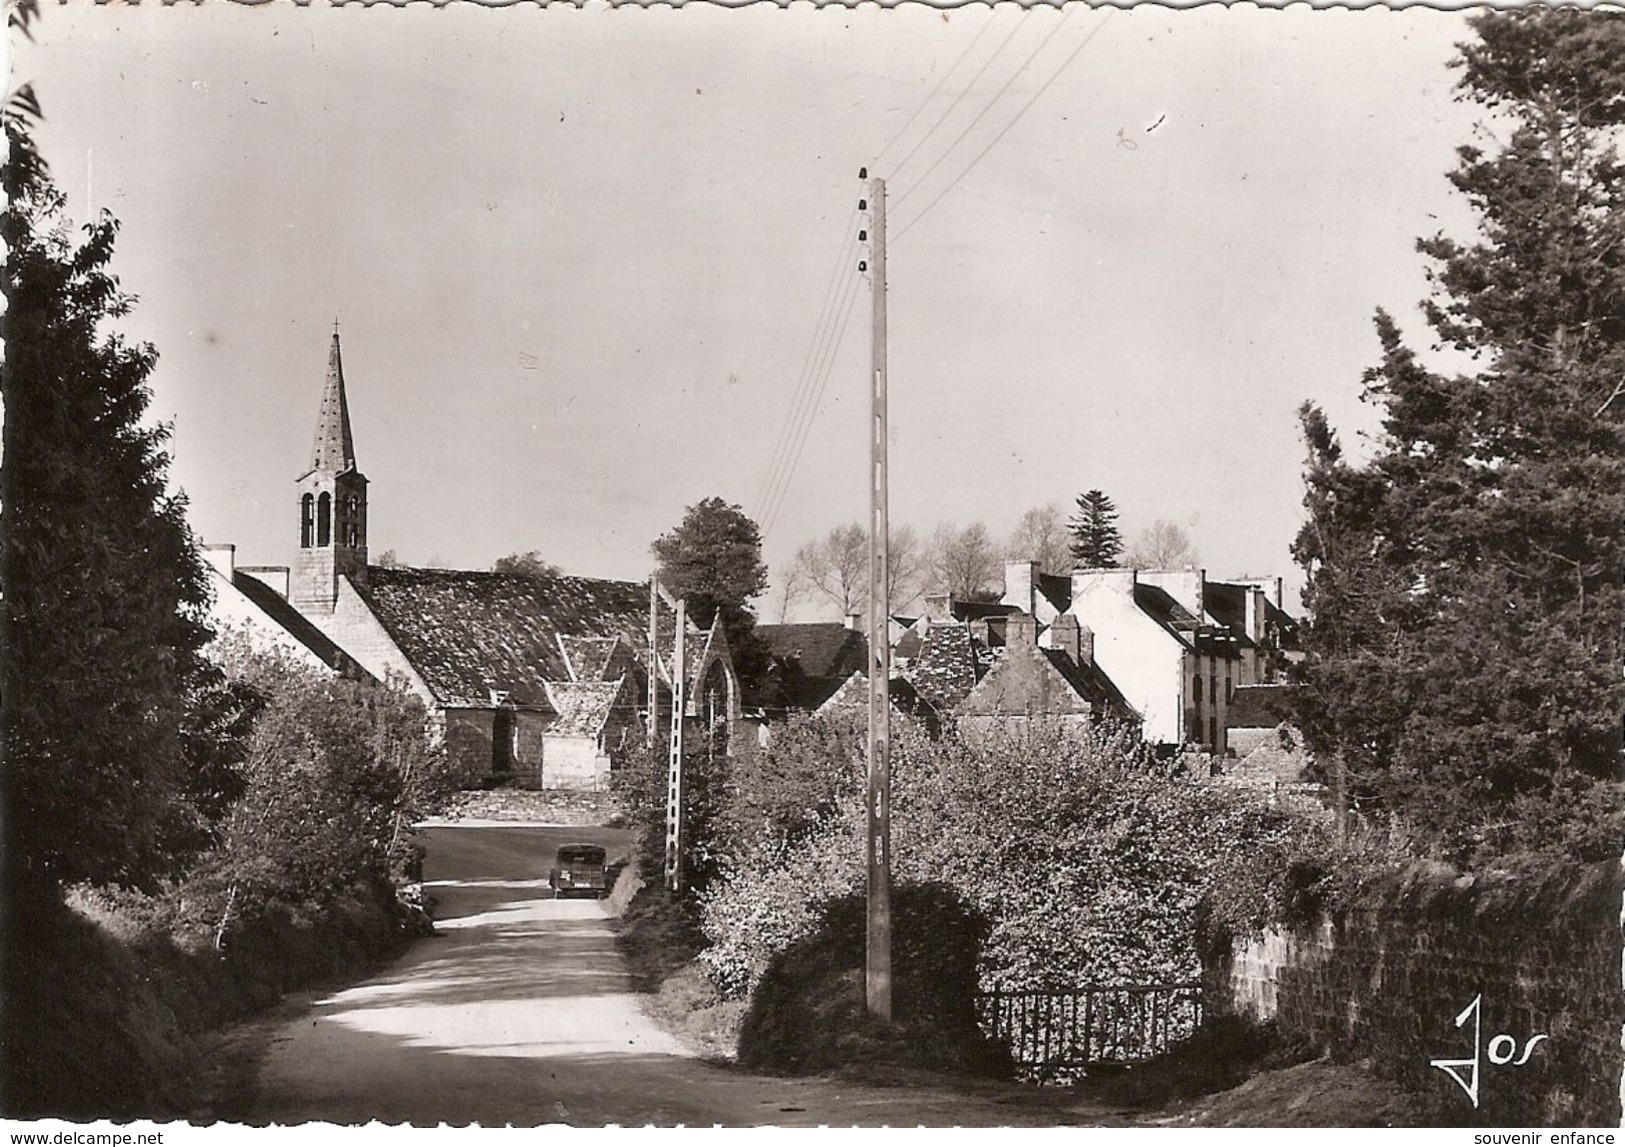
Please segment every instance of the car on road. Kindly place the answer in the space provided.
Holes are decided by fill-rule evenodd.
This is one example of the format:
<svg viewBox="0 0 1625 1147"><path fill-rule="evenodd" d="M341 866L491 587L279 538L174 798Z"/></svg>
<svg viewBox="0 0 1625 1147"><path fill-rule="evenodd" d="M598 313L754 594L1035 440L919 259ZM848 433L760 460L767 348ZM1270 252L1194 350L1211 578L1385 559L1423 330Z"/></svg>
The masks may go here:
<svg viewBox="0 0 1625 1147"><path fill-rule="evenodd" d="M606 871L606 850L601 846L585 843L572 843L558 848L554 867L550 871L549 882L556 899L568 896L588 896L599 898L606 896L609 888Z"/></svg>

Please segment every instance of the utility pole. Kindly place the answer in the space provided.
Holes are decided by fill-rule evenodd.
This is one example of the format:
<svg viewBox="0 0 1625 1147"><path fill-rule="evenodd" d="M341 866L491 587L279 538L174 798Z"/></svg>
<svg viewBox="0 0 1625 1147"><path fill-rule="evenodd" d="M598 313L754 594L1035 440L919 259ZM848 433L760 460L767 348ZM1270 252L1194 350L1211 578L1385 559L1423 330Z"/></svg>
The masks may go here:
<svg viewBox="0 0 1625 1147"><path fill-rule="evenodd" d="M892 928L890 862L889 649L889 554L886 287L885 181L877 177L868 183L870 261L872 266L872 337L871 490L869 563L866 942L865 993L867 1012L886 1021L892 1018Z"/></svg>
<svg viewBox="0 0 1625 1147"><path fill-rule="evenodd" d="M682 860L681 856L684 734L686 659L685 645L686 627L686 598L678 598L675 607L675 631L671 681L672 704L669 745L668 793L666 825L665 867L665 882L669 892L679 891L682 878Z"/></svg>

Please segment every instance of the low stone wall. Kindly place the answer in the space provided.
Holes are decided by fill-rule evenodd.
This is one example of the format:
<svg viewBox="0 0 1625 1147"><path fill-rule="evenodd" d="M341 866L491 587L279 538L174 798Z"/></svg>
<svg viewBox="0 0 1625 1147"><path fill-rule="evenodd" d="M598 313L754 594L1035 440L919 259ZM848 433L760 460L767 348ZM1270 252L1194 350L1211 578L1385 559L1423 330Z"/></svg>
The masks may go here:
<svg viewBox="0 0 1625 1147"><path fill-rule="evenodd" d="M1342 1059L1368 1059L1376 1070L1428 1097L1440 1126L1619 1126L1625 992L1621 988L1620 866L1607 864L1536 875L1494 874L1466 878L1440 866L1417 868L1372 885L1346 907L1304 925L1274 928L1206 960L1204 977L1209 1010L1274 1020L1283 1038L1306 1041Z"/></svg>
<svg viewBox="0 0 1625 1147"><path fill-rule="evenodd" d="M512 788L498 788L487 790L473 790L457 794L443 815L444 820L487 820L587 826L619 823L620 813L618 805L610 792L553 789L535 790Z"/></svg>

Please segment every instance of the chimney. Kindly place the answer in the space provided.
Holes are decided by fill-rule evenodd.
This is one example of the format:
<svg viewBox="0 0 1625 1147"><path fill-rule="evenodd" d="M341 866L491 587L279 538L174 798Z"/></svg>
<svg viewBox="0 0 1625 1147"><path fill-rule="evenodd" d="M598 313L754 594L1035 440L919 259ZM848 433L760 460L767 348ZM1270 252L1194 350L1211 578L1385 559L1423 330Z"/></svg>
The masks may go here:
<svg viewBox="0 0 1625 1147"><path fill-rule="evenodd" d="M845 628L850 631L860 631L863 627L863 614L855 612L845 614Z"/></svg>
<svg viewBox="0 0 1625 1147"><path fill-rule="evenodd" d="M235 544L206 544L201 546L204 558L229 582L233 580L235 565Z"/></svg>
<svg viewBox="0 0 1625 1147"><path fill-rule="evenodd" d="M1070 614L1062 614L1051 624L1046 634L1050 647L1065 652L1075 661L1080 661L1080 628L1077 618Z"/></svg>
<svg viewBox="0 0 1625 1147"><path fill-rule="evenodd" d="M1028 614L1036 614L1036 584L1039 566L1035 560L1012 560L1005 563L1003 603L1014 606Z"/></svg>
<svg viewBox="0 0 1625 1147"><path fill-rule="evenodd" d="M1006 646L1011 649L1021 648L1026 649L1036 648L1037 624L1036 618L1030 613L1015 613L1006 618Z"/></svg>
<svg viewBox="0 0 1625 1147"><path fill-rule="evenodd" d="M954 614L954 600L952 595L944 593L927 593L925 597L925 616L934 621L952 621Z"/></svg>

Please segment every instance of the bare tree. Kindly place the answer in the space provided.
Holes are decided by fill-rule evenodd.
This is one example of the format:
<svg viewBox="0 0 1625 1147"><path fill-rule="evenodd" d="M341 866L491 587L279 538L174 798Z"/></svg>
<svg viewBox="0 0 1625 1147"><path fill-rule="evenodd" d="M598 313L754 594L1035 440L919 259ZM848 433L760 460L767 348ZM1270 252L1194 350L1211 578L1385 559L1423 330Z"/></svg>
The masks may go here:
<svg viewBox="0 0 1625 1147"><path fill-rule="evenodd" d="M929 566L937 589L945 590L957 598L966 599L988 598L1002 578L1003 566L999 553L985 525L977 522L961 529L947 522L939 525L932 538Z"/></svg>
<svg viewBox="0 0 1625 1147"><path fill-rule="evenodd" d="M1127 555L1126 564L1136 569L1183 569L1194 568L1200 559L1185 531L1176 524L1159 518L1141 533Z"/></svg>
<svg viewBox="0 0 1625 1147"><path fill-rule="evenodd" d="M1068 572L1072 567L1071 546L1072 538L1063 509L1056 502L1029 509L1021 516L1006 546L1006 556L1013 559L1025 559L1037 561L1044 572L1055 574Z"/></svg>
<svg viewBox="0 0 1625 1147"><path fill-rule="evenodd" d="M799 582L806 592L834 604L843 616L858 611L867 597L869 541L867 533L861 525L853 523L834 528L822 538L802 545L795 553L786 574L790 580Z"/></svg>
<svg viewBox="0 0 1625 1147"><path fill-rule="evenodd" d="M888 593L889 611L894 613L907 607L922 593L927 574L926 556L917 533L912 526L894 526L889 529Z"/></svg>
<svg viewBox="0 0 1625 1147"><path fill-rule="evenodd" d="M788 594L798 598L809 594L835 605L843 616L866 611L869 593L869 535L861 524L854 523L834 528L822 538L802 545L782 573ZM888 604L891 611L907 605L919 592L923 560L917 534L910 526L894 527L889 533Z"/></svg>

